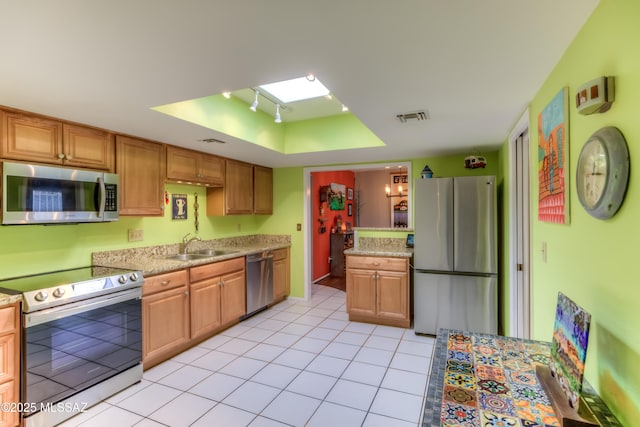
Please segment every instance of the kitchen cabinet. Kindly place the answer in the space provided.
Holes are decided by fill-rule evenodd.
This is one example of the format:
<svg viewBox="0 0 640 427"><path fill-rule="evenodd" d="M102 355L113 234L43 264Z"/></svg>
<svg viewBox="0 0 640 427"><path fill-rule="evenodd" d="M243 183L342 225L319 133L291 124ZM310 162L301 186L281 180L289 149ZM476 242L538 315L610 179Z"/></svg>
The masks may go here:
<svg viewBox="0 0 640 427"><path fill-rule="evenodd" d="M163 216L164 198L164 183L166 166L165 157L165 148L163 144L126 137L119 134L116 138L116 172L120 177L119 191L120 203L119 215L144 216Z"/></svg>
<svg viewBox="0 0 640 427"><path fill-rule="evenodd" d="M253 213L256 214L260 214L271 215L273 212L273 170L270 168L254 165L253 168L254 196L253 204L254 202Z"/></svg>
<svg viewBox="0 0 640 427"><path fill-rule="evenodd" d="M114 135L106 131L64 122L43 117L16 112L2 111L2 141L0 154L1 158L40 163L44 163L76 167L114 171Z"/></svg>
<svg viewBox="0 0 640 427"><path fill-rule="evenodd" d="M240 317L246 313L245 306L245 261L244 257L232 259L190 268L190 296L191 340L210 336L217 330L239 321Z"/></svg>
<svg viewBox="0 0 640 427"><path fill-rule="evenodd" d="M166 174L168 180L179 182L194 183L221 186L224 184L225 164L225 159L217 156L167 145L167 151Z"/></svg>
<svg viewBox="0 0 640 427"><path fill-rule="evenodd" d="M361 256L357 255L348 255L346 259L347 264L346 279L347 312L351 321L359 321L401 327L410 327L410 297L409 262L408 258Z"/></svg>
<svg viewBox="0 0 640 427"><path fill-rule="evenodd" d="M290 294L290 265L289 248L284 248L273 251L273 271L274 293L274 304L284 299Z"/></svg>
<svg viewBox="0 0 640 427"><path fill-rule="evenodd" d="M20 315L20 303L15 303L0 308L0 405L9 404L17 404L20 400ZM19 425L19 412L15 411L0 411L0 427L9 427Z"/></svg>
<svg viewBox="0 0 640 427"><path fill-rule="evenodd" d="M225 182L223 188L207 188L207 215L215 216L245 214L272 214L273 194L272 173L271 169L234 160L225 159Z"/></svg>
<svg viewBox="0 0 640 427"><path fill-rule="evenodd" d="M187 269L169 273L146 278L143 287L142 311L143 349L143 365L146 369L177 354L188 347L190 339L189 318L189 299L188 276Z"/></svg>

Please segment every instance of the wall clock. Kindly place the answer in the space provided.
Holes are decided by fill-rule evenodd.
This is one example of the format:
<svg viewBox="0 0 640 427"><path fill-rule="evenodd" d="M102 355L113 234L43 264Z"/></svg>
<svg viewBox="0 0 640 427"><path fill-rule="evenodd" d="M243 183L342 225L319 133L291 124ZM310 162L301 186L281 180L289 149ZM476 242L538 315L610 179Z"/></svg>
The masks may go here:
<svg viewBox="0 0 640 427"><path fill-rule="evenodd" d="M605 127L595 132L584 145L580 153L577 166L576 179L577 192L580 202L585 210L592 216L599 219L606 219L612 217L619 209L624 199L627 187L629 175L629 153L624 137L616 127Z"/></svg>

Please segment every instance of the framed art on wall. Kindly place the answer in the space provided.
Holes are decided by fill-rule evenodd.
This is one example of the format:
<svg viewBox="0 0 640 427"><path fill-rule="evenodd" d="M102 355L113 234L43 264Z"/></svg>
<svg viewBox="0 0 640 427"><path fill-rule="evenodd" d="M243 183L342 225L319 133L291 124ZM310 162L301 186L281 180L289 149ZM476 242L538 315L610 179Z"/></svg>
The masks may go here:
<svg viewBox="0 0 640 427"><path fill-rule="evenodd" d="M570 223L569 210L569 146L568 123L568 88L562 88L538 115L538 217L540 221L562 224Z"/></svg>

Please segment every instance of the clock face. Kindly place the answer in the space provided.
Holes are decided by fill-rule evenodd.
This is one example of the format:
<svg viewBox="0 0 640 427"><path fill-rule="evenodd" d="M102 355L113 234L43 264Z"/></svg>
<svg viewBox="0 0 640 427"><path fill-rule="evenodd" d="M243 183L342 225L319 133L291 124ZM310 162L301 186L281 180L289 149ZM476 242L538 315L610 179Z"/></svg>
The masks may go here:
<svg viewBox="0 0 640 427"><path fill-rule="evenodd" d="M579 155L576 173L576 188L580 202L586 211L592 216L599 219L607 219L613 216L619 209L624 199L629 177L629 155L626 142L618 129L614 127L605 127L595 132L584 145Z"/></svg>
<svg viewBox="0 0 640 427"><path fill-rule="evenodd" d="M608 159L607 154L603 145L599 140L591 140L584 148L584 158L581 167L582 180L583 192L585 198L584 202L587 207L593 208L601 200L606 184L606 179L608 168Z"/></svg>

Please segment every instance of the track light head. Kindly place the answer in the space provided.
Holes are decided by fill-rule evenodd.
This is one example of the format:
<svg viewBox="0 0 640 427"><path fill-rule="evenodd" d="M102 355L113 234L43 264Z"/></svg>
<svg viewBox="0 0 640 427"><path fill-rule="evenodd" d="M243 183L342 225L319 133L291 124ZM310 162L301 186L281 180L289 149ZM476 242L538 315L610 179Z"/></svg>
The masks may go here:
<svg viewBox="0 0 640 427"><path fill-rule="evenodd" d="M276 104L276 111L275 118L274 122L277 123L281 123L282 121L280 113L280 104Z"/></svg>
<svg viewBox="0 0 640 427"><path fill-rule="evenodd" d="M259 92L257 89L255 92L255 99L253 103L250 108L251 111L255 112L257 111L258 101Z"/></svg>

